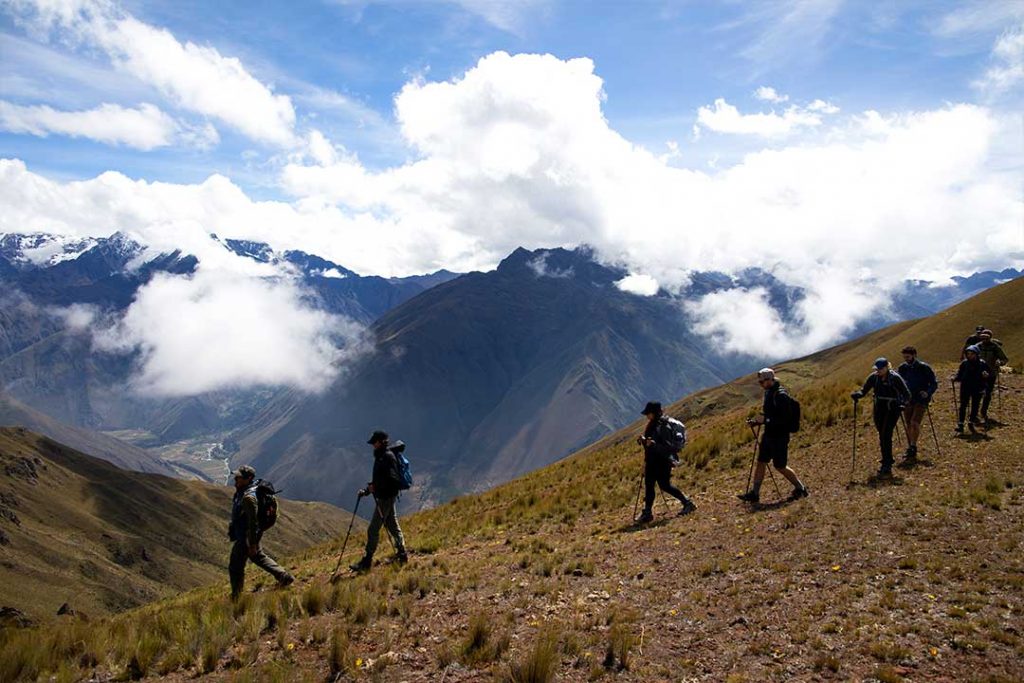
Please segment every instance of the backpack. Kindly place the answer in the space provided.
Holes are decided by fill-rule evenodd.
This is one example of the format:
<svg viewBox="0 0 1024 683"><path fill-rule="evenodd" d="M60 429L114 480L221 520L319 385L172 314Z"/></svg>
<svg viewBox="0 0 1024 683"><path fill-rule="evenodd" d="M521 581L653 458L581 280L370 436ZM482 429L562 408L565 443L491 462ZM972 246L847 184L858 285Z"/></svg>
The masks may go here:
<svg viewBox="0 0 1024 683"><path fill-rule="evenodd" d="M777 401L778 393L784 394L788 397L790 406L787 417L786 424L787 431L791 433L799 432L800 428L801 414L801 406L798 400L781 388L774 399Z"/></svg>
<svg viewBox="0 0 1024 683"><path fill-rule="evenodd" d="M413 478L411 472L411 464L404 454L406 446L403 441L397 441L390 449L395 456L398 474L398 485L397 487L399 491L409 490L413 483Z"/></svg>
<svg viewBox="0 0 1024 683"><path fill-rule="evenodd" d="M687 439L686 428L682 422L674 418L666 416L664 419L663 424L668 427L668 433L662 433L667 437L666 442L673 449L672 459L678 461L678 453L685 447Z"/></svg>
<svg viewBox="0 0 1024 683"><path fill-rule="evenodd" d="M260 530L264 531L272 527L276 523L278 515L278 503L276 494L282 492L275 489L272 483L263 479L259 479L256 484L255 488L255 492L257 503L257 523Z"/></svg>

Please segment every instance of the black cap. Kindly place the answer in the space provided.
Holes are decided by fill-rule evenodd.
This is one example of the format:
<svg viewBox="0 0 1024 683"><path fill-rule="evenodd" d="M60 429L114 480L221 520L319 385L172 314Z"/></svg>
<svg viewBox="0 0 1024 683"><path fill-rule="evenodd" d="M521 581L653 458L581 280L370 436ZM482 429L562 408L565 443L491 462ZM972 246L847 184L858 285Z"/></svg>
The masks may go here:
<svg viewBox="0 0 1024 683"><path fill-rule="evenodd" d="M376 430L372 435L366 443L371 445L379 441L388 441L389 435L385 432L380 430Z"/></svg>
<svg viewBox="0 0 1024 683"><path fill-rule="evenodd" d="M643 415L656 414L660 415L662 412L662 404L659 402L648 402L644 408L641 413Z"/></svg>

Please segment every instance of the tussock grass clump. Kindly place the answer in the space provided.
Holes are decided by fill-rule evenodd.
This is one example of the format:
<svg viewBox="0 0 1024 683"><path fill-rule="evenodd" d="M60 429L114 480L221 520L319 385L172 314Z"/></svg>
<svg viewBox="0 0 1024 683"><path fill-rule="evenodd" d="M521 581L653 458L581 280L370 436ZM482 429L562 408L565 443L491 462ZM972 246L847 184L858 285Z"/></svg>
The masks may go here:
<svg viewBox="0 0 1024 683"><path fill-rule="evenodd" d="M329 653L327 660L332 679L354 673L355 661L347 631L344 627L338 626L332 631Z"/></svg>
<svg viewBox="0 0 1024 683"><path fill-rule="evenodd" d="M467 635L460 652L462 661L471 666L484 664L499 660L508 647L511 639L507 633L496 635L492 620L487 613L479 612L470 617Z"/></svg>
<svg viewBox="0 0 1024 683"><path fill-rule="evenodd" d="M547 683L553 680L558 664L559 640L558 633L553 629L546 629L538 635L531 650L522 658L510 664L508 679L511 683Z"/></svg>
<svg viewBox="0 0 1024 683"><path fill-rule="evenodd" d="M323 612L327 603L327 597L323 585L315 582L311 582L302 594L301 600L303 609L306 614L310 616L317 616Z"/></svg>
<svg viewBox="0 0 1024 683"><path fill-rule="evenodd" d="M633 636L624 624L616 623L609 632L609 638L606 646L603 664L606 669L621 671L629 670L631 651L635 644Z"/></svg>

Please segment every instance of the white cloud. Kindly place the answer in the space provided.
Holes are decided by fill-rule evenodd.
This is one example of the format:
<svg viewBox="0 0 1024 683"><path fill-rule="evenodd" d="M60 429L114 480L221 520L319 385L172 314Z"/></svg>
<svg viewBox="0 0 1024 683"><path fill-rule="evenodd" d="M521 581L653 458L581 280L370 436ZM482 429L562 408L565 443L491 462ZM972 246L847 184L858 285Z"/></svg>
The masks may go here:
<svg viewBox="0 0 1024 683"><path fill-rule="evenodd" d="M697 118L697 125L715 132L746 135L755 135L768 138L786 136L802 128L821 126L822 121L821 116L815 111L806 110L795 106L787 108L781 115L774 112L766 113L743 114L735 106L728 104L723 98L717 98L712 107L699 107Z"/></svg>
<svg viewBox="0 0 1024 683"><path fill-rule="evenodd" d="M167 146L179 140L201 147L207 147L216 142L216 131L209 127L196 130L187 128L152 104L144 103L135 109L107 103L86 111L61 111L45 105L24 106L0 100L0 130L43 137L53 134L85 138L108 144L124 145L145 151Z"/></svg>
<svg viewBox="0 0 1024 683"><path fill-rule="evenodd" d="M637 274L631 274L616 282L615 286L622 291L628 292L642 296L653 296L657 294L660 288L658 281L649 275Z"/></svg>
<svg viewBox="0 0 1024 683"><path fill-rule="evenodd" d="M99 349L112 352L140 352L139 366L132 388L147 395L170 396L196 395L215 390L261 386L290 386L310 393L325 390L354 357L368 350L361 325L315 309L295 284L288 280L269 280L235 275L202 268L193 276L158 275L138 291L134 301L116 326L97 332L94 340Z"/></svg>
<svg viewBox="0 0 1024 683"><path fill-rule="evenodd" d="M829 102L820 99L814 99L806 108L811 111L830 115L839 113L840 109L839 107Z"/></svg>
<svg viewBox="0 0 1024 683"><path fill-rule="evenodd" d="M440 5L456 6L474 15L478 16L488 23L497 28L516 35L522 35L526 30L529 19L541 12L545 11L551 0L334 0L336 4L354 8L359 11L369 4L384 4L398 6L420 4L425 2Z"/></svg>
<svg viewBox="0 0 1024 683"><path fill-rule="evenodd" d="M108 0L8 0L7 4L24 24L39 34L57 32L60 38L102 51L117 68L155 87L178 107L221 121L253 139L273 145L287 147L295 144L295 111L288 96L275 94L271 88L254 77L237 58L223 56L216 48L178 41L169 31L141 22Z"/></svg>
<svg viewBox="0 0 1024 683"><path fill-rule="evenodd" d="M574 271L571 267L567 269L552 268L547 264L549 253L543 252L526 264L538 277L546 277L562 279L567 279L574 276Z"/></svg>
<svg viewBox="0 0 1024 683"><path fill-rule="evenodd" d="M754 95L757 99L774 103L780 103L788 101L789 97L786 95L778 93L774 88L766 86L760 86L754 93Z"/></svg>
<svg viewBox="0 0 1024 683"><path fill-rule="evenodd" d="M1024 3L1013 0L972 0L961 4L956 9L945 14L940 18L934 29L935 34L944 37L961 37L965 35L983 33L1002 30L1009 24L1024 19Z"/></svg>
<svg viewBox="0 0 1024 683"><path fill-rule="evenodd" d="M749 61L755 73L760 74L780 68L797 59L807 61L821 46L829 34L832 25L844 4L844 0L762 0L764 1L744 3L745 13L737 24L753 28L753 34L745 38L745 44L738 53Z"/></svg>
<svg viewBox="0 0 1024 683"><path fill-rule="evenodd" d="M992 51L992 64L981 78L976 81L971 85L991 95L998 95L1013 89L1024 81L1024 23L999 35Z"/></svg>
<svg viewBox="0 0 1024 683"><path fill-rule="evenodd" d="M409 83L396 98L396 115L415 160L374 173L346 155L286 166L281 181L296 199L289 203L252 200L228 180L215 175L200 185L145 183L110 173L82 182L54 182L29 171L18 161L0 162L0 229L101 234L120 229L200 254L209 233L268 241L277 249L302 248L362 273L388 275L489 268L519 245L535 248L590 244L600 258L652 279L670 292L685 285L692 270L733 272L761 266L789 285L806 288L807 296L794 324L786 323L786 339L754 325L751 338L730 332L729 305L745 311L758 301L755 292L737 300L713 296L695 308L706 328L775 356L807 351L837 339L906 278L970 272L991 267L1024 266L1024 206L1019 193L1021 160L1020 121L971 104L954 104L931 111L824 118L811 139L746 155L739 163L706 172L674 167L613 131L603 113L604 91L590 60L496 53L483 59L458 80Z"/></svg>

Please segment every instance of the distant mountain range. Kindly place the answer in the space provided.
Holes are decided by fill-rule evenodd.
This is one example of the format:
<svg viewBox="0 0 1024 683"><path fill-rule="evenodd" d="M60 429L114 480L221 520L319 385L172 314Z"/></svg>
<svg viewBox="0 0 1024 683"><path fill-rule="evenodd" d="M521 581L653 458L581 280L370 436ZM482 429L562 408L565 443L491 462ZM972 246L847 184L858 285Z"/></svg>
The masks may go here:
<svg viewBox="0 0 1024 683"><path fill-rule="evenodd" d="M368 475L366 437L372 428L387 428L408 442L418 470L414 505L428 505L462 492L481 489L553 461L631 421L645 400L678 396L731 379L765 361L764 357L728 354L694 333L681 303L721 290L763 288L784 321L805 293L756 268L734 275L712 272L695 273L682 295L636 296L615 286L628 273L599 263L589 249L516 250L493 272L459 275L447 272L408 278L364 277L319 256L296 251L277 253L264 243L217 239L224 249L242 257L292 270L322 308L369 324L377 347L322 396L309 396L284 388L224 392L174 400L147 399L126 394L124 387L132 372L132 358L94 352L88 336L70 331L59 307L85 302L113 312L124 310L140 287L159 271L187 276L197 268L196 257L178 252L155 254L117 233L106 239L75 240L35 235L0 236L0 388L24 405L75 426L101 430L130 430L135 444L154 447L200 437L224 444L222 457L254 462L297 497L344 503ZM875 319L863 322L851 336L900 320L932 314L995 284L1021 276L1019 271L1005 270L956 279L948 286L909 280Z"/></svg>

